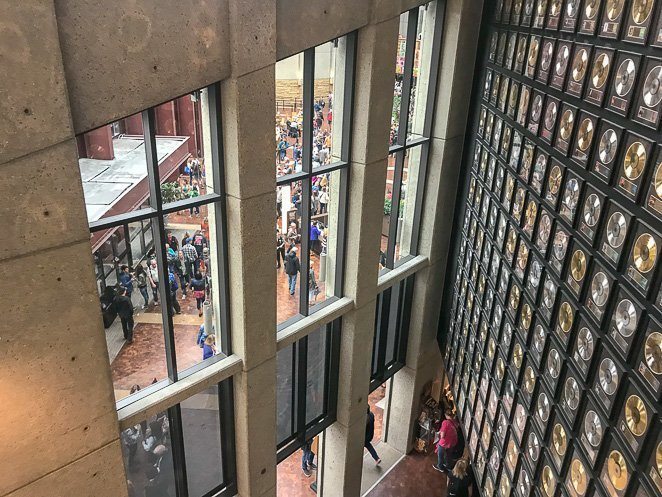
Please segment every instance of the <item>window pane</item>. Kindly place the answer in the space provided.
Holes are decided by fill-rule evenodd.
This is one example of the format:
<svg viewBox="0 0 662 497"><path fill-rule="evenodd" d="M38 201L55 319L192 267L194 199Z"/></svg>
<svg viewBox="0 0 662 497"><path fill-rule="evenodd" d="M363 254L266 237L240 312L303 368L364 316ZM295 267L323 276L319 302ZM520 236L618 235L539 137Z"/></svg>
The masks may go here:
<svg viewBox="0 0 662 497"><path fill-rule="evenodd" d="M226 346L221 339L221 291L216 264L218 256L215 235L216 225L215 204L210 204L166 215L164 219L170 288L172 296L175 343L178 370L181 371L223 352Z"/></svg>
<svg viewBox="0 0 662 497"><path fill-rule="evenodd" d="M165 412L158 416L123 431L121 435L125 468L130 495L144 495L175 496L175 474L169 428L170 424Z"/></svg>
<svg viewBox="0 0 662 497"><path fill-rule="evenodd" d="M315 70L314 93L313 124L314 137L313 142L313 169L318 167L342 160L342 132L344 115L343 104L345 93L351 90L345 88L345 82L347 38L344 37L319 46L315 48Z"/></svg>
<svg viewBox="0 0 662 497"><path fill-rule="evenodd" d="M290 184L277 187L277 225L276 229L277 283L277 323L283 322L299 313L299 287L302 274L307 274L299 268L301 263L302 209L302 182L295 182Z"/></svg>
<svg viewBox="0 0 662 497"><path fill-rule="evenodd" d="M419 7L418 19L417 38L414 56L412 85L409 114L408 140L419 138L423 136L426 109L428 104L427 95L430 78L429 72L431 67L433 38L435 26L435 5L429 5Z"/></svg>
<svg viewBox="0 0 662 497"><path fill-rule="evenodd" d="M92 222L104 218L137 210L149 204L149 183L141 114L136 114L77 136L79 163L85 198L88 221Z"/></svg>
<svg viewBox="0 0 662 497"><path fill-rule="evenodd" d="M400 23L396 59L394 96L391 122L390 145L395 145L397 142L399 130L400 109L402 96L403 82L405 62L406 46L406 37L408 21L408 14L405 13L400 16Z"/></svg>
<svg viewBox="0 0 662 497"><path fill-rule="evenodd" d="M159 290L151 288L152 281L157 282L161 274L153 258L154 252L151 222L147 220L93 233L91 239L97 283L108 351L115 390L116 401L124 398L137 386L142 388L167 377L164 335L160 307L154 302ZM127 291L127 296L120 295L125 287ZM128 341L132 334L133 342Z"/></svg>
<svg viewBox="0 0 662 497"><path fill-rule="evenodd" d="M212 165L209 90L205 88L154 107L156 143L163 204L214 192L214 167L207 167Z"/></svg>
<svg viewBox="0 0 662 497"><path fill-rule="evenodd" d="M345 173L340 170L318 176L314 176L311 197L310 261L309 286L309 305L314 306L335 295L336 262L338 247L338 238L340 190L340 184Z"/></svg>
<svg viewBox="0 0 662 497"><path fill-rule="evenodd" d="M396 241L395 258L397 260L411 255L415 255L412 245L412 233L416 203L421 156L423 146L418 146L407 150L405 155L398 220L398 233Z"/></svg>
<svg viewBox="0 0 662 497"><path fill-rule="evenodd" d="M201 497L223 484L220 420L218 390L218 386L215 386L191 397L180 404L186 465L186 472L189 497Z"/></svg>
<svg viewBox="0 0 662 497"><path fill-rule="evenodd" d="M277 352L277 388L276 393L277 399L277 443L280 443L290 436L294 433L293 420L293 399L295 384L294 379L295 377L293 367L293 346L289 346Z"/></svg>
<svg viewBox="0 0 662 497"><path fill-rule="evenodd" d="M276 78L276 141L277 145L276 158L277 177L295 172L301 171L301 151L303 127L303 75L304 57L301 53L277 62L275 70Z"/></svg>
<svg viewBox="0 0 662 497"><path fill-rule="evenodd" d="M307 371L306 400L306 423L309 423L324 414L325 401L327 352L326 344L327 336L327 326L324 326L308 335Z"/></svg>
<svg viewBox="0 0 662 497"><path fill-rule="evenodd" d="M392 207L396 162L396 154L391 154L388 158L387 175L386 180L384 204L382 225L381 250L379 264L381 269L386 268L386 255L388 250L389 236L390 218Z"/></svg>

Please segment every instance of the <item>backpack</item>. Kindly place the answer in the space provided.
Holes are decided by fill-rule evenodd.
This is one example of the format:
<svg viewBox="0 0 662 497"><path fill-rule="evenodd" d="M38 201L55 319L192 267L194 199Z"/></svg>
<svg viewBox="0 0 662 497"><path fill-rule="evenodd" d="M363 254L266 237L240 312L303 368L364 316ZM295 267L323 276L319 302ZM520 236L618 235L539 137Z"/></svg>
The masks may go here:
<svg viewBox="0 0 662 497"><path fill-rule="evenodd" d="M171 292L173 293L177 291L179 287L176 279L174 275L175 274L169 273L169 277L170 287Z"/></svg>

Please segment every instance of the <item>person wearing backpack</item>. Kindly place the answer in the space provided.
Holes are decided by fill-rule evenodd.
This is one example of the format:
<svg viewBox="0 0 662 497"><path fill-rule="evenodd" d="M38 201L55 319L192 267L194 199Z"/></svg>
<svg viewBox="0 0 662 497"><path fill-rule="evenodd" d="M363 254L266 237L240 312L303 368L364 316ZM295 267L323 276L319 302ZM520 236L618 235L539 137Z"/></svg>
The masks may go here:
<svg viewBox="0 0 662 497"><path fill-rule="evenodd" d="M464 450L464 441L459 424L452 410L445 410L445 419L442 423L439 433L439 439L436 449L438 460L437 464L432 467L440 472L447 473L451 471Z"/></svg>
<svg viewBox="0 0 662 497"><path fill-rule="evenodd" d="M181 314L181 308L179 303L177 300L177 291L179 287L177 280L171 268L169 268L168 279L169 277L169 288L171 296L171 304L174 314Z"/></svg>
<svg viewBox="0 0 662 497"><path fill-rule="evenodd" d="M298 274L300 270L300 262L297 256L297 247L292 247L286 256L284 267L286 273L288 277L288 283L289 287L290 295L294 295L296 288L296 283Z"/></svg>

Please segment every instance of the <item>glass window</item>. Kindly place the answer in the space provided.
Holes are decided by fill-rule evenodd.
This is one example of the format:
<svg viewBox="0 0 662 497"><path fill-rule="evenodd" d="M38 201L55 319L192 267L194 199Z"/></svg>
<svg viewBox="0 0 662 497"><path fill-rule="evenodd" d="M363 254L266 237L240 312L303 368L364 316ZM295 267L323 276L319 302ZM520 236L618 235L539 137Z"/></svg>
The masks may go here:
<svg viewBox="0 0 662 497"><path fill-rule="evenodd" d="M371 392L390 378L405 364L406 357L409 323L415 274L378 294L376 309L375 324L375 332L373 344L371 376Z"/></svg>
<svg viewBox="0 0 662 497"><path fill-rule="evenodd" d="M232 438L229 428L232 424L231 400L227 403L219 399L231 399L231 380L226 380L220 384L209 388L158 414L122 431L121 438L125 469L130 495L163 496L187 495L193 497L215 495L224 488L234 487L234 474L229 463L234 457Z"/></svg>
<svg viewBox="0 0 662 497"><path fill-rule="evenodd" d="M83 186L88 222L93 222L105 218L135 211L150 205L148 166L141 114L136 114L90 131L77 137L78 160Z"/></svg>
<svg viewBox="0 0 662 497"><path fill-rule="evenodd" d="M222 182L219 136L213 136L219 128L219 86L212 85L77 137L83 182L92 186L84 186L100 302L117 402L138 390L155 389L152 384L164 385L190 373L205 359L212 361L229 353L228 316L224 253L224 204L218 190ZM113 188L111 184L126 183L126 187L111 198L100 198Z"/></svg>
<svg viewBox="0 0 662 497"><path fill-rule="evenodd" d="M305 441L310 440L335 420L335 408L337 397L336 385L337 381L333 376L338 374L340 327L340 319L315 330L292 345L279 350L277 356L277 444L279 451L279 462Z"/></svg>
<svg viewBox="0 0 662 497"><path fill-rule="evenodd" d="M412 245L413 239L414 226L418 224L419 219L416 219L416 208L418 197L419 181L416 180L419 176L423 146L421 145L406 150L404 161L401 186L398 218L397 225L397 234L395 250L394 254L396 261L411 255L415 255L415 250Z"/></svg>
<svg viewBox="0 0 662 497"><path fill-rule="evenodd" d="M349 112L353 82L355 35L351 34L324 44L278 62L276 66L276 171L277 183L276 228L277 321L282 327L312 312L340 295L344 250L344 214L349 154L347 137L351 120L345 110Z"/></svg>
<svg viewBox="0 0 662 497"><path fill-rule="evenodd" d="M189 497L202 497L218 487L223 481L222 450L222 440L220 418L219 390L217 386L208 389L191 397L180 404L182 427L182 437L184 442L188 492Z"/></svg>
<svg viewBox="0 0 662 497"><path fill-rule="evenodd" d="M385 192L380 269L390 269L417 254L420 214L423 196L422 182L426 179L427 161L431 123L431 110L434 97L439 62L441 34L441 23L437 23L443 5L439 2L433 2L413 9L401 15L395 74L395 84L391 130L389 141L391 155L389 156Z"/></svg>

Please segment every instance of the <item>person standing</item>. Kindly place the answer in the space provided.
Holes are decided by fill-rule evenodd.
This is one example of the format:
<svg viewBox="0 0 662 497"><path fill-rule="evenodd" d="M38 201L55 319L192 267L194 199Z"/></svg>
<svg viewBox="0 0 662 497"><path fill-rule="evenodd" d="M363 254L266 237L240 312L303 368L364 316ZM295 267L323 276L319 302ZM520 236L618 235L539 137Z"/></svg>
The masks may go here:
<svg viewBox="0 0 662 497"><path fill-rule="evenodd" d="M173 272L172 268L169 268L168 277L168 284L171 297L171 304L172 308L171 310L173 314L181 314L181 308L179 303L177 300L177 291L179 287L176 276Z"/></svg>
<svg viewBox="0 0 662 497"><path fill-rule="evenodd" d="M309 266L309 305L312 305L316 300L317 296L320 292L316 279L314 269L314 265L311 259Z"/></svg>
<svg viewBox="0 0 662 497"><path fill-rule="evenodd" d="M374 426L375 420L374 415L371 411L370 407L368 404L367 411L364 446L368 451L374 460L376 465L380 465L381 461L376 451L371 443L374 437Z"/></svg>
<svg viewBox="0 0 662 497"><path fill-rule="evenodd" d="M203 352L203 360L213 357L216 353L216 349L215 334L210 334L204 339Z"/></svg>
<svg viewBox="0 0 662 497"><path fill-rule="evenodd" d="M452 410L449 409L445 411L445 419L442 423L439 433L439 439L436 449L438 460L437 464L432 466L436 470L445 473L450 472L459 458L460 458L464 449L464 442L461 438L461 434L459 424Z"/></svg>
<svg viewBox="0 0 662 497"><path fill-rule="evenodd" d="M119 281L121 286L126 289L130 298L133 290L133 280L134 278L132 274L131 274L127 265L122 265L120 269Z"/></svg>
<svg viewBox="0 0 662 497"><path fill-rule="evenodd" d="M278 270L281 266L281 258L283 263L285 262L285 240L280 230L277 228L277 235L276 240L277 242L276 255L277 266Z"/></svg>
<svg viewBox="0 0 662 497"><path fill-rule="evenodd" d="M177 259L174 262L174 268L180 282L180 286L182 290L182 300L186 299L187 295L187 289L190 279L189 265L187 263L186 259L182 250L178 251Z"/></svg>
<svg viewBox="0 0 662 497"><path fill-rule="evenodd" d="M288 277L288 280L290 295L294 295L296 288L296 283L298 274L300 271L300 262L297 256L297 247L292 247L290 251L287 253L285 263L285 271Z"/></svg>
<svg viewBox="0 0 662 497"><path fill-rule="evenodd" d="M467 460L465 459L458 459L448 477L447 494L448 497L472 497L473 494L472 489L474 479L472 471Z"/></svg>
<svg viewBox="0 0 662 497"><path fill-rule="evenodd" d="M319 255L320 251L319 242L320 230L316 222L312 222L310 229L310 247L313 252Z"/></svg>
<svg viewBox="0 0 662 497"><path fill-rule="evenodd" d="M149 298L147 288L148 281L147 278L147 274L141 262L136 269L136 278L139 290L144 300L143 310L148 308L149 303Z"/></svg>
<svg viewBox="0 0 662 497"><path fill-rule="evenodd" d="M159 303L158 293L159 289L159 274L157 266L157 261L154 259L152 259L149 267L147 273L149 283L152 290L155 305Z"/></svg>
<svg viewBox="0 0 662 497"><path fill-rule="evenodd" d="M196 249L192 244L192 238L188 237L185 244L182 248L182 251L185 257L187 268L187 274L192 275L194 271L198 257L198 253Z"/></svg>
<svg viewBox="0 0 662 497"><path fill-rule="evenodd" d="M320 214L322 214L327 213L328 207L327 207L329 199L329 194L328 196L327 188L324 186L321 191L319 197L320 210Z"/></svg>
<svg viewBox="0 0 662 497"><path fill-rule="evenodd" d="M303 473L306 477L310 477L312 475L312 471L318 467L313 463L315 455L312 449L312 440L307 440L304 444L302 448L302 469Z"/></svg>
<svg viewBox="0 0 662 497"><path fill-rule="evenodd" d="M120 318L123 332L124 339L131 343L133 340L133 329L134 325L133 314L133 307L132 302L128 295L128 290L121 286L119 294L115 299L115 305L117 313Z"/></svg>
<svg viewBox="0 0 662 497"><path fill-rule="evenodd" d="M190 283L190 287L193 292L193 295L196 300L196 306L199 313L200 318L203 314L203 304L206 296L205 287L205 282L201 273L197 271L194 276Z"/></svg>

